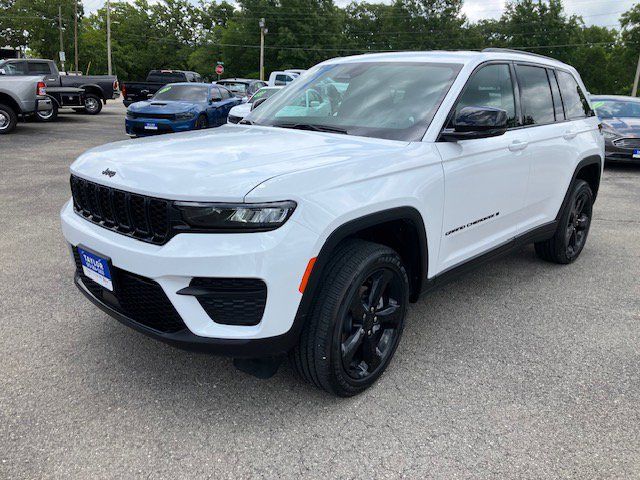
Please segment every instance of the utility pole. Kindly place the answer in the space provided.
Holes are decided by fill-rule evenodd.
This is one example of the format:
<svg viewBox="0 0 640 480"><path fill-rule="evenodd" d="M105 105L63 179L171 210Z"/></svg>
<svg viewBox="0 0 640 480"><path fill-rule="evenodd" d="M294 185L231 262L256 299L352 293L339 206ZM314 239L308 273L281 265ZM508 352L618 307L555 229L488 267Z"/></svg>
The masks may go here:
<svg viewBox="0 0 640 480"><path fill-rule="evenodd" d="M111 44L111 33L110 10L110 0L107 0L106 3L107 15L106 19L107 35L107 49L108 75L112 75L112 67Z"/></svg>
<svg viewBox="0 0 640 480"><path fill-rule="evenodd" d="M60 54L61 70L66 72L65 68L64 55L63 57L64 49L63 40L62 21L62 17L61 6L59 6L59 33L60 47L60 51L59 49Z"/></svg>
<svg viewBox="0 0 640 480"><path fill-rule="evenodd" d="M634 82L632 92L632 96L635 97L637 96L637 92L640 74L640 55L638 61L638 62L636 70Z"/></svg>
<svg viewBox="0 0 640 480"><path fill-rule="evenodd" d="M75 72L79 72L78 61L78 9L77 11L78 4L78 0L74 0L74 56Z"/></svg>
<svg viewBox="0 0 640 480"><path fill-rule="evenodd" d="M259 21L260 33L260 80L264 80L264 40L265 34L269 31L266 27L265 19L261 18Z"/></svg>

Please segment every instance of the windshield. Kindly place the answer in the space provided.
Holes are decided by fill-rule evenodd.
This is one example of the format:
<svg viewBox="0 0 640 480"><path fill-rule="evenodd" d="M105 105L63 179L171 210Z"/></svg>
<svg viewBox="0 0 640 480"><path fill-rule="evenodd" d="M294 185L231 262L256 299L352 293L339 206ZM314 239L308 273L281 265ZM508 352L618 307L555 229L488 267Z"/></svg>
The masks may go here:
<svg viewBox="0 0 640 480"><path fill-rule="evenodd" d="M640 118L640 102L636 101L614 100L604 100L592 99L593 106L597 114L601 118L624 117L629 117Z"/></svg>
<svg viewBox="0 0 640 480"><path fill-rule="evenodd" d="M167 85L158 90L152 100L171 101L202 102L207 100L209 88L207 85Z"/></svg>
<svg viewBox="0 0 640 480"><path fill-rule="evenodd" d="M259 109L254 110L246 119L250 122L261 125L301 128L307 126L355 135L406 141L421 140L435 113L460 69L462 65L452 64L401 62L358 62L353 63L321 65L310 70L286 88L282 93Z"/></svg>
<svg viewBox="0 0 640 480"><path fill-rule="evenodd" d="M270 88L263 88L259 90L248 100L248 103L252 103L257 100L262 99L268 99L281 90L282 89Z"/></svg>

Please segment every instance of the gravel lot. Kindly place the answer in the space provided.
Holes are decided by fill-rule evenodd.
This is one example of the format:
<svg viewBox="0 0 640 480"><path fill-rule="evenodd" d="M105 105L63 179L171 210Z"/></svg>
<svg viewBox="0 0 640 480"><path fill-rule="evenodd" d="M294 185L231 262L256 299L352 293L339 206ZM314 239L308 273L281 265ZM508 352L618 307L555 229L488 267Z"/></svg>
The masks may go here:
<svg viewBox="0 0 640 480"><path fill-rule="evenodd" d="M124 107L111 102L97 118L66 113L54 124L22 123L14 135L0 137L0 409L0 478L301 478L589 478L640 478L640 166L606 169L588 244L577 263L565 267L539 262L530 247L481 269L420 300L411 310L404 336L391 367L374 388L351 400L336 399L298 381L287 364L272 380L260 381L234 370L230 360L179 351L126 328L91 305L72 285L73 264L59 228L58 211L69 195L68 166L84 149L124 138Z"/></svg>

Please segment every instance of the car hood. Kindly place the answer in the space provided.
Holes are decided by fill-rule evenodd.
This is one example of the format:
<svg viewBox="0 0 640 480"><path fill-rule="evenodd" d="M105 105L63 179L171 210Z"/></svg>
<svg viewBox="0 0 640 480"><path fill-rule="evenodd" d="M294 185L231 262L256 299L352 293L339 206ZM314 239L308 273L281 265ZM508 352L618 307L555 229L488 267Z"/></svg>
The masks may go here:
<svg viewBox="0 0 640 480"><path fill-rule="evenodd" d="M213 201L243 201L246 194L261 183L271 178L293 172L376 155L384 155L391 159L409 143L404 142L280 128L236 125L226 125L212 130L171 134L162 136L117 142L89 150L78 158L71 166L71 172L76 175L115 188L147 195L178 200Z"/></svg>
<svg viewBox="0 0 640 480"><path fill-rule="evenodd" d="M176 101L156 101L151 100L147 101L137 102L129 106L129 110L136 113L149 113L160 114L162 113L171 114L187 112L191 110L199 107L199 104L194 102Z"/></svg>
<svg viewBox="0 0 640 480"><path fill-rule="evenodd" d="M617 133L624 136L636 137L640 137L640 118L632 117L613 117L611 118L602 119L602 124L606 129L615 131Z"/></svg>

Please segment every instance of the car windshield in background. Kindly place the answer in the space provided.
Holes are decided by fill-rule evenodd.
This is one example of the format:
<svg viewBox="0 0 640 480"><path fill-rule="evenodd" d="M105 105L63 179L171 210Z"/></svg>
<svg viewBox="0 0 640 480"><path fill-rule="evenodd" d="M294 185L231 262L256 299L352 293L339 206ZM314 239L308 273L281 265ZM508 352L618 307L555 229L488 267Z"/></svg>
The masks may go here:
<svg viewBox="0 0 640 480"><path fill-rule="evenodd" d="M264 88L259 90L249 99L249 103L252 103L260 99L267 99L271 97L276 93L281 91L281 89L273 88Z"/></svg>
<svg viewBox="0 0 640 480"><path fill-rule="evenodd" d="M593 106L597 114L600 118L629 117L640 118L640 102L635 101L615 100L604 100L592 99Z"/></svg>
<svg viewBox="0 0 640 480"><path fill-rule="evenodd" d="M355 63L333 64L316 67L291 84L278 96L250 114L247 119L254 124L346 133L352 135L407 141L421 140L443 99L461 68L458 64L403 62L357 62Z"/></svg>
<svg viewBox="0 0 640 480"><path fill-rule="evenodd" d="M154 83L172 83L185 81L186 77L183 73L165 72L158 72L154 73L150 73L147 78L147 82Z"/></svg>
<svg viewBox="0 0 640 480"><path fill-rule="evenodd" d="M152 100L169 101L203 102L207 100L208 87L204 85L166 85L157 92Z"/></svg>
<svg viewBox="0 0 640 480"><path fill-rule="evenodd" d="M248 87L248 85L244 83L228 82L219 82L219 84L223 86L235 94L239 94L244 96L246 94Z"/></svg>

